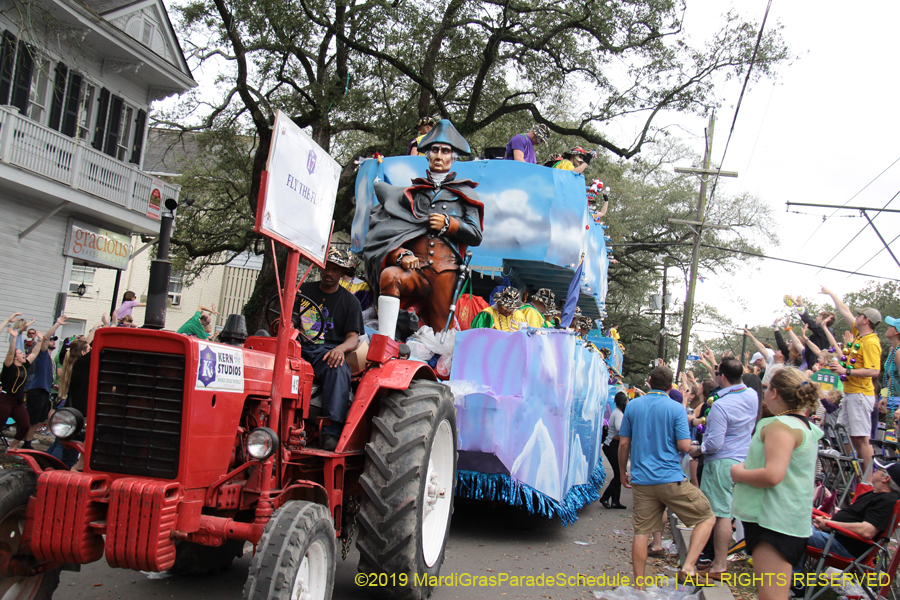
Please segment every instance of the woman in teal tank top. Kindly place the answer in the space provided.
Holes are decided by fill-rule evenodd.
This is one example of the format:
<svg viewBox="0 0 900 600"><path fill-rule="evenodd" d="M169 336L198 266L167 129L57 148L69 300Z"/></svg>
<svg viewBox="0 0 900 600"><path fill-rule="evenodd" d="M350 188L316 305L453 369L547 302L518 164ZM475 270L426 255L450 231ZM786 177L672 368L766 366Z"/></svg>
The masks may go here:
<svg viewBox="0 0 900 600"><path fill-rule="evenodd" d="M824 433L808 421L807 414L815 411L820 395L819 385L808 381L799 370L787 366L774 375L764 396L765 408L771 416L761 419L757 424L745 463L731 467L731 475L735 484L731 514L743 522L747 549L752 554L755 575L760 576L759 596L760 600L787 600L793 564L803 555L808 537L812 534L811 522L815 465L818 454L818 441Z"/></svg>

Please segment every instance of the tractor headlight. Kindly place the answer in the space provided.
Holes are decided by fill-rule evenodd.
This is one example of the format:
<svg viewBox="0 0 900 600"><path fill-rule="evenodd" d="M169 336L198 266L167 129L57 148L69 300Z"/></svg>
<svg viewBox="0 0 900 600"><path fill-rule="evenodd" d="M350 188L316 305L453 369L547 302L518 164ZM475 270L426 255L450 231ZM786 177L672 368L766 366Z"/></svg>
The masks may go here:
<svg viewBox="0 0 900 600"><path fill-rule="evenodd" d="M49 421L49 427L51 431L57 438L64 439L68 439L74 436L80 432L84 426L84 418L80 412L74 408L64 407L55 412Z"/></svg>
<svg viewBox="0 0 900 600"><path fill-rule="evenodd" d="M250 432L247 439L247 451L252 458L258 460L264 460L273 454L278 446L279 442L277 434L272 430L266 427L260 427Z"/></svg>

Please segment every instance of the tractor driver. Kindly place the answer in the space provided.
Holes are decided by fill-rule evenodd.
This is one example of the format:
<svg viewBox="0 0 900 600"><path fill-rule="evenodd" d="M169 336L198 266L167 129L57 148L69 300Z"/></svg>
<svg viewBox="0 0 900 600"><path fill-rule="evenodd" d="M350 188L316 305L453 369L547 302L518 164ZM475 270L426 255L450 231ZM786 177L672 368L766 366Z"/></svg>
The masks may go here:
<svg viewBox="0 0 900 600"><path fill-rule="evenodd" d="M316 378L323 385L322 410L331 423L322 429L322 448L331 452L336 448L350 406L351 380L351 370L345 359L345 353L356 349L359 343L359 334L364 332L361 305L355 296L340 285L340 281L352 267L352 259L349 254L332 247L329 251L325 268L321 272L321 280L317 282L305 282L300 288L300 293L312 300L322 313L322 322L307 320L306 314L300 326L312 336L322 327L325 332L314 342L309 342L301 336L302 358L312 365Z"/></svg>

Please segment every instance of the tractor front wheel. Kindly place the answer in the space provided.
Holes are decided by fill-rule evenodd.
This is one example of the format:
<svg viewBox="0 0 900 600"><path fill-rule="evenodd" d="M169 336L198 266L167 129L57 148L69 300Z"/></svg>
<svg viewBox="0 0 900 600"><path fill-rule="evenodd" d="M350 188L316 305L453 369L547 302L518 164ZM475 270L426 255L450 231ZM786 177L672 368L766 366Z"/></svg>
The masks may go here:
<svg viewBox="0 0 900 600"><path fill-rule="evenodd" d="M395 391L383 398L378 416L374 417L371 441L366 446L367 461L360 479L362 498L359 516L360 530L357 545L360 552L359 572L372 577L379 585L367 588L377 596L396 600L423 599L431 594L434 579L440 572L453 509L457 452L456 413L450 388L440 383L415 379L406 390Z"/></svg>
<svg viewBox="0 0 900 600"><path fill-rule="evenodd" d="M0 555L9 554L16 558L37 562L30 554L25 556L19 554L20 544L26 521L26 509L29 498L36 493L37 476L33 471L24 469L8 469L0 471ZM0 598L14 600L50 600L59 583L60 567L30 576L18 576L0 575Z"/></svg>
<svg viewBox="0 0 900 600"><path fill-rule="evenodd" d="M276 511L266 527L250 567L249 576L244 588L244 600L330 600L332 596L335 567L335 531L331 515L326 506L304 501L289 501Z"/></svg>

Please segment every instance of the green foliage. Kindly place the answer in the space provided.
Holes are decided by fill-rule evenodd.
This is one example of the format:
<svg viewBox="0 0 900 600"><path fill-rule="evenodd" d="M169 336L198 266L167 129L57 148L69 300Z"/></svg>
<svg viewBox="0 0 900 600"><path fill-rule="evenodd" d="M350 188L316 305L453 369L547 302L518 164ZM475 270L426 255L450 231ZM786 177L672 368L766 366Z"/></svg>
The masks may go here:
<svg viewBox="0 0 900 600"><path fill-rule="evenodd" d="M354 158L378 152L387 155L403 154L419 117L431 114L450 119L475 148L505 145L512 134L528 130L536 121L547 124L553 133L548 155L575 145L604 149L613 157L634 157L645 145L665 137L653 124L662 110L705 114L719 103L713 83L717 77L742 76L752 59L757 26L731 13L725 15L719 32L703 47L690 47L680 27L686 5L680 0L622 0L563 3L540 0L521 4L504 0L286 0L190 0L180 7L180 29L193 64L219 72L214 104L201 103L197 94L159 121L191 130L209 131L224 144L224 137L253 139L252 153L239 173L229 161L215 166L235 178L235 189L208 195L210 205L196 208L199 220L209 217L211 225L187 229L175 241L188 259L198 259L231 250L239 242L254 243L246 230L255 208L277 109L286 113L344 166L335 213L337 230L348 230L353 217ZM676 179L667 190L649 164L640 163L618 198L649 205L692 189L694 182ZM756 56L751 78L771 77L778 65L792 59L777 25L768 27ZM644 119L636 137L626 144L614 136L618 119ZM684 237L662 221L657 229L645 222L646 241L658 235ZM214 218L230 202L239 217L222 222ZM717 208L720 217L743 219L722 202ZM649 260L629 251L630 270ZM271 281L271 257L267 257L260 280ZM607 170L592 165L587 177ZM611 172L625 172L624 165L612 165ZM199 239L215 233L215 244Z"/></svg>
<svg viewBox="0 0 900 600"><path fill-rule="evenodd" d="M670 286L679 278L686 279L691 257L693 234L687 225L670 223L669 218L694 220L699 185L693 176L673 174L672 164L698 163L699 159L673 138L665 138L645 156L611 166L603 173L604 181L612 188L608 235L612 238L612 254L619 263L610 265L607 301L608 324L620 324L619 332L626 347L625 376L645 377L650 362L656 357L659 337L659 316L648 309L649 295L661 293L663 264L667 264ZM707 205L708 221L730 226L730 230L705 230L703 240L704 245L759 253L764 246L777 244L777 238L764 224L774 218L768 205L749 195L734 197L718 194ZM725 250L701 248L699 260L700 270L732 273L748 267L748 258ZM698 304L695 308L694 325L704 325L728 333L736 327L711 307ZM667 315L668 355L671 359L677 354L681 325L681 308L676 308L674 314Z"/></svg>

